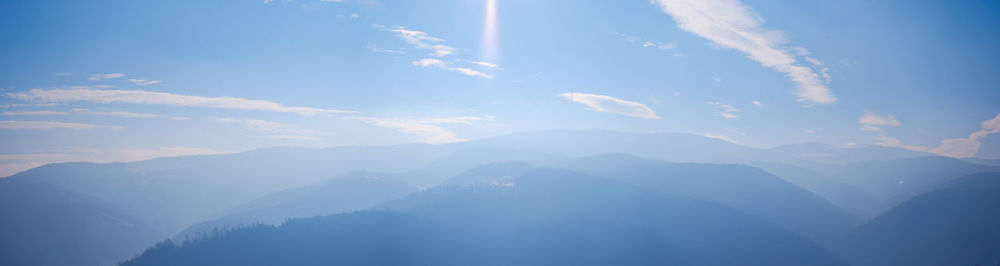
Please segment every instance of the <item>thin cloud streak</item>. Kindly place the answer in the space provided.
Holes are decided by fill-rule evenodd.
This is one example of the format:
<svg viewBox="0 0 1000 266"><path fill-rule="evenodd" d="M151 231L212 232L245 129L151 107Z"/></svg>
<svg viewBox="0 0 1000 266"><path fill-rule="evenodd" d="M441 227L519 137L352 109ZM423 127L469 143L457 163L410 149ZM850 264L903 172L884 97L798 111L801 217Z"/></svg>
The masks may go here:
<svg viewBox="0 0 1000 266"><path fill-rule="evenodd" d="M243 124L247 129L265 134L263 135L256 135L250 137L275 139L296 140L317 140L321 134L319 131L304 129L300 129L297 127L283 123L265 120L254 119L222 118L217 120L226 123L230 123Z"/></svg>
<svg viewBox="0 0 1000 266"><path fill-rule="evenodd" d="M877 132L882 132L881 126L892 126L896 127L901 126L901 124L894 115L879 115L870 111L867 111L859 118L858 123L862 125L861 129L862 131Z"/></svg>
<svg viewBox="0 0 1000 266"><path fill-rule="evenodd" d="M152 85L161 83L161 81L159 80L155 80L137 79L128 79L129 82L140 86Z"/></svg>
<svg viewBox="0 0 1000 266"><path fill-rule="evenodd" d="M83 112L82 114L88 115L103 116L113 116L129 118L139 118L146 119L159 118L163 118L173 120L189 120L189 117L171 116L158 114L146 113L138 113L122 111L93 111L91 112Z"/></svg>
<svg viewBox="0 0 1000 266"><path fill-rule="evenodd" d="M58 111L6 111L4 112L0 112L0 115L7 116L41 116L62 115L67 115L70 113Z"/></svg>
<svg viewBox="0 0 1000 266"><path fill-rule="evenodd" d="M680 28L709 40L720 46L737 50L746 54L749 58L786 75L789 79L797 84L798 89L795 93L801 103L806 106L817 104L833 104L837 99L828 88L824 78L811 68L800 64L797 57L803 57L805 61L815 64L822 64L817 60L808 56L808 51L803 48L787 46L782 32L763 28L763 20L740 2L736 0L705 1L701 0L653 0L666 13L672 16Z"/></svg>
<svg viewBox="0 0 1000 266"><path fill-rule="evenodd" d="M736 144L737 142L728 137L723 135L719 135L715 134L706 133L701 135L708 138L716 139Z"/></svg>
<svg viewBox="0 0 1000 266"><path fill-rule="evenodd" d="M95 81L105 79L110 79L121 78L125 77L125 74L119 73L110 73L106 74L94 74L89 77L88 80L93 81Z"/></svg>
<svg viewBox="0 0 1000 266"><path fill-rule="evenodd" d="M557 95L568 100L585 105L590 111L612 113L645 119L659 119L660 117L650 108L644 104L636 102L624 100L605 95L582 93L564 93Z"/></svg>
<svg viewBox="0 0 1000 266"><path fill-rule="evenodd" d="M715 109L721 109L721 112L716 115L728 119L735 119L739 117L735 113L740 110L731 105L719 102L710 101L705 103L712 106Z"/></svg>
<svg viewBox="0 0 1000 266"><path fill-rule="evenodd" d="M441 57L453 54L455 52L456 48L450 46L438 44L445 41L443 39L430 36L425 32L414 30L409 30L403 27L396 27L388 30L395 33L396 33L398 37L417 48L422 49L428 49L433 51L432 56Z"/></svg>
<svg viewBox="0 0 1000 266"><path fill-rule="evenodd" d="M432 68L439 68L469 76L473 76L478 77L489 79L493 78L493 76L470 68L459 67L455 67L449 66L452 64L438 59L429 58L412 62L413 65L416 66Z"/></svg>
<svg viewBox="0 0 1000 266"><path fill-rule="evenodd" d="M80 89L33 89L28 91L7 93L7 97L23 100L47 103L60 102L86 102L106 104L115 103L142 104L216 108L229 109L265 111L296 114L310 116L320 114L347 113L358 113L353 111L287 106L266 100L255 100L232 97L208 97L139 90L102 90Z"/></svg>
<svg viewBox="0 0 1000 266"><path fill-rule="evenodd" d="M970 134L969 138L959 138L944 140L942 142L939 146L931 151L932 152L940 155L959 158L971 157L976 155L981 145L980 139L993 134L1000 133L1000 114L998 114L993 118L982 122L981 125L982 130L979 130Z"/></svg>
<svg viewBox="0 0 1000 266"><path fill-rule="evenodd" d="M62 129L87 130L100 128L121 129L121 127L113 126L102 126L90 124L78 123L73 123L50 121L0 121L0 129L15 130L39 130Z"/></svg>
<svg viewBox="0 0 1000 266"><path fill-rule="evenodd" d="M416 135L422 138L424 143L435 144L443 144L468 141L466 139L457 137L455 133L438 125L443 124L456 124L473 125L478 121L486 121L495 119L491 116L485 116L481 117L453 117L435 118L413 119L384 118L372 117L353 117L352 119L363 121L371 124L387 128L395 129L408 134Z"/></svg>

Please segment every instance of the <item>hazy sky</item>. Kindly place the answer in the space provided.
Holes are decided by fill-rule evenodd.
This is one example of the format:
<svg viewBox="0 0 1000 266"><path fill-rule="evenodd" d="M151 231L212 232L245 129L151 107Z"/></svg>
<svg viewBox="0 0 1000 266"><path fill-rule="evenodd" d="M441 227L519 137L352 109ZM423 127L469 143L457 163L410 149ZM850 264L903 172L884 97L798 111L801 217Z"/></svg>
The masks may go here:
<svg viewBox="0 0 1000 266"><path fill-rule="evenodd" d="M40 0L0 3L0 176L48 162L136 160L160 156L242 151L267 146L304 146L317 147L418 142L447 143L530 130L565 128L593 128L643 132L688 132L757 147L803 142L824 142L835 146L888 145L960 157L1000 158L1000 76L994 63L1000 61L1000 1L743 0L568 1L506 0L403 1L379 0L62 1Z"/></svg>

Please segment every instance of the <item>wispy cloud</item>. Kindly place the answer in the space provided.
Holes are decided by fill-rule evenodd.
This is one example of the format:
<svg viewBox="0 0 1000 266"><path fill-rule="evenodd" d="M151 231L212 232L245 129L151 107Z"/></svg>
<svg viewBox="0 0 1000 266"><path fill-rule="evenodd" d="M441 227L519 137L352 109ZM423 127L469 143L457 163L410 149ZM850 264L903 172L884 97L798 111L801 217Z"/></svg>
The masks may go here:
<svg viewBox="0 0 1000 266"><path fill-rule="evenodd" d="M433 51L430 55L437 57L441 57L453 54L456 50L456 48L441 44L445 40L440 38L430 36L425 32L414 30L409 30L403 27L395 27L388 30L397 34L397 36L418 49L428 49Z"/></svg>
<svg viewBox="0 0 1000 266"><path fill-rule="evenodd" d="M803 57L807 62L820 62L808 56L808 51L800 47L787 46L782 32L764 28L762 18L740 2L736 0L705 1L701 0L652 0L658 3L662 11L672 16L680 28L709 40L720 46L737 50L746 54L749 58L777 71L781 72L798 85L798 90L794 93L804 105L821 104L831 104L837 100L829 90L826 83L813 68L799 63L798 58Z"/></svg>
<svg viewBox="0 0 1000 266"><path fill-rule="evenodd" d="M453 132L438 125L447 124L459 124L472 125L479 121L493 120L493 116L473 117L462 117L454 117L411 119L385 118L369 117L353 117L355 119L379 126L398 130L405 133L416 135L422 138L425 143L436 144L441 144L467 141L467 139L460 138Z"/></svg>
<svg viewBox="0 0 1000 266"><path fill-rule="evenodd" d="M961 158L975 156L982 144L979 139L996 133L1000 133L1000 114L991 119L982 122L981 125L982 129L972 133L968 138L959 138L943 140L939 146L930 151L934 153L945 156Z"/></svg>
<svg viewBox="0 0 1000 266"><path fill-rule="evenodd" d="M403 54L403 51L400 50L384 49L378 47L372 46L366 46L365 48L369 50L370 51L380 53L402 54Z"/></svg>
<svg viewBox="0 0 1000 266"><path fill-rule="evenodd" d="M443 69L454 72L469 76L473 76L478 77L489 79L493 78L493 76L480 71L475 70L470 68L458 67L452 67L451 63L442 61L438 59L429 58L412 62L413 65L417 66Z"/></svg>
<svg viewBox="0 0 1000 266"><path fill-rule="evenodd" d="M45 116L66 115L77 114L84 115L107 116L114 116L132 118L163 118L175 120L186 120L191 118L147 113L139 113L120 111L90 111L85 108L73 109L73 113L61 111L10 111L0 112L0 116Z"/></svg>
<svg viewBox="0 0 1000 266"><path fill-rule="evenodd" d="M70 113L58 111L6 111L4 112L0 112L0 115L7 116L41 116L62 115L67 115Z"/></svg>
<svg viewBox="0 0 1000 266"><path fill-rule="evenodd" d="M751 103L756 106L761 107L763 106L761 102L757 101L752 101Z"/></svg>
<svg viewBox="0 0 1000 266"><path fill-rule="evenodd" d="M161 83L161 81L159 80L155 80L137 79L128 79L129 82L140 86L152 85Z"/></svg>
<svg viewBox="0 0 1000 266"><path fill-rule="evenodd" d="M882 132L881 126L900 126L901 124L894 115L881 115L874 113L870 111L867 111L859 118L858 123L862 125L861 130L863 131L878 132Z"/></svg>
<svg viewBox="0 0 1000 266"><path fill-rule="evenodd" d="M495 75L481 71L488 69L492 70L498 67L496 64L482 61L458 59L447 61L436 59L455 54L458 49L454 47L443 44L444 39L431 36L425 32L416 30L412 30L399 26L390 28L376 24L375 28L381 30L392 32L396 34L396 36L418 49L432 50L430 55L438 58L431 58L421 59L412 62L413 65L424 67L441 69L465 75L490 79ZM378 49L374 49L370 47L369 50L376 52L387 52L396 53L397 51Z"/></svg>
<svg viewBox="0 0 1000 266"><path fill-rule="evenodd" d="M80 123L73 123L50 121L0 121L0 129L17 130L38 130L61 129L66 129L85 130L101 128L117 129L121 129L121 127L113 126L103 126Z"/></svg>
<svg viewBox="0 0 1000 266"><path fill-rule="evenodd" d="M481 61L466 61L469 63L473 64L477 66L489 68L494 68L498 67L498 65L493 63Z"/></svg>
<svg viewBox="0 0 1000 266"><path fill-rule="evenodd" d="M157 114L147 113L140 113L121 111L86 111L81 113L86 115L107 116L113 116L129 118L143 118L147 119L156 118L162 118L174 120L186 120L190 119L189 117L173 116Z"/></svg>
<svg viewBox="0 0 1000 266"><path fill-rule="evenodd" d="M250 137L278 139L301 140L315 140L321 135L319 131L305 129L301 129L297 127L283 123L265 120L255 119L222 118L217 121L227 123L235 123L244 125L246 128L262 134L264 135L254 135Z"/></svg>
<svg viewBox="0 0 1000 266"><path fill-rule="evenodd" d="M447 67L447 63L446 63L441 60L437 59L423 59L416 61L412 62L412 64L416 66L427 67Z"/></svg>
<svg viewBox="0 0 1000 266"><path fill-rule="evenodd" d="M879 127L868 125L864 125L860 127L860 130L864 131L875 132L880 132L883 130Z"/></svg>
<svg viewBox="0 0 1000 266"><path fill-rule="evenodd" d="M920 151L928 151L939 155L958 158L972 157L976 155L981 145L980 139L993 134L1000 133L1000 113L988 120L981 122L981 129L972 133L966 138L958 138L943 140L938 147L931 149L922 146L908 145L903 144L899 139L886 136L878 136L876 145L891 147L897 147Z"/></svg>
<svg viewBox="0 0 1000 266"><path fill-rule="evenodd" d="M631 43L635 43L639 45L644 48L655 48L663 50L667 50L675 48L678 45L674 42L657 42L649 40L643 40L642 38L630 35L615 31L611 31L611 33L622 38Z"/></svg>
<svg viewBox="0 0 1000 266"><path fill-rule="evenodd" d="M486 121L490 121L496 118L492 116L454 116L452 117L427 118L412 120L422 124L457 124L472 125L477 122Z"/></svg>
<svg viewBox="0 0 1000 266"><path fill-rule="evenodd" d="M144 104L231 109L265 111L309 115L339 113L358 113L353 111L287 106L266 100L255 100L232 97L208 97L139 90L102 90L80 89L33 89L28 91L7 93L7 97L28 101L34 101L46 103L61 102L86 102L107 104L114 103Z"/></svg>
<svg viewBox="0 0 1000 266"><path fill-rule="evenodd" d="M879 141L875 144L881 146L890 147L903 148L916 151L925 151L929 148L926 147L913 145L905 145L898 139L882 135L875 139Z"/></svg>
<svg viewBox="0 0 1000 266"><path fill-rule="evenodd" d="M32 103L28 104L22 103L13 103L15 104L10 104L0 105L0 108L9 108L30 107L47 107L56 106L59 104L51 103Z"/></svg>
<svg viewBox="0 0 1000 266"><path fill-rule="evenodd" d="M105 79L110 79L121 78L125 77L125 74L119 73L109 73L107 74L94 74L89 77L88 80L95 81Z"/></svg>
<svg viewBox="0 0 1000 266"><path fill-rule="evenodd" d="M646 119L659 119L660 117L650 108L644 104L636 102L624 100L605 95L581 93L564 93L557 95L574 102L587 106L587 109L597 112L603 112L619 114L634 117Z"/></svg>
<svg viewBox="0 0 1000 266"><path fill-rule="evenodd" d="M719 102L710 101L705 103L716 109L720 110L720 113L716 114L718 116L729 119L734 119L739 117L735 113L740 110L731 105Z"/></svg>
<svg viewBox="0 0 1000 266"><path fill-rule="evenodd" d="M714 134L708 133L704 133L706 134L702 134L702 136L709 138L721 140L732 143L738 143L727 136Z"/></svg>

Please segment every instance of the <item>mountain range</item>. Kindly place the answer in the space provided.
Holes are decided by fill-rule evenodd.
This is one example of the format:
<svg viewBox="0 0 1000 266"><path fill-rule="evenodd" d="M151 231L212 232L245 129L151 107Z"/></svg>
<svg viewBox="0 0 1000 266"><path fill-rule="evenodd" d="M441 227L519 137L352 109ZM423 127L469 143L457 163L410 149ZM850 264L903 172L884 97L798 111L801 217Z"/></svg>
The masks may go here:
<svg viewBox="0 0 1000 266"><path fill-rule="evenodd" d="M64 163L41 166L0 180L0 228L4 233L0 252L2 265L112 265L136 256L127 265L250 265L281 261L303 265L342 262L352 264L536 264L746 264L754 265L793 264L908 264L903 252L921 251L927 262L991 262L1000 249L989 245L956 251L932 245L907 245L917 231L925 242L950 237L951 246L980 243L998 229L989 214L991 185L1000 169L985 159L956 159L889 147L838 148L813 142L760 149L690 134L621 132L597 130L555 130L523 133L445 145L413 144L363 147L307 148L269 148L233 154L174 157L127 163ZM953 220L935 222L961 225L966 231L950 231L918 222L938 214ZM401 228L420 228L421 232L410 232ZM313 262L293 258L322 258ZM330 247L346 247L331 254ZM287 242L262 243L279 238Z"/></svg>

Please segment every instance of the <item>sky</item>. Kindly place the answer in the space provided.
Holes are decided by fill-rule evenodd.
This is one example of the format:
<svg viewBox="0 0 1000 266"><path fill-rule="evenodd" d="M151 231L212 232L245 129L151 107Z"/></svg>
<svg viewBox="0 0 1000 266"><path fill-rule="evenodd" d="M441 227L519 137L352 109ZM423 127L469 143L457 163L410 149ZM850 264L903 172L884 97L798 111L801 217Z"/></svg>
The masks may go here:
<svg viewBox="0 0 1000 266"><path fill-rule="evenodd" d="M532 130L561 129L609 129L636 132L684 132L762 148L794 143L821 142L838 147L891 146L955 157L1000 158L1000 76L995 65L1000 59L1000 1L810 0L788 1L742 0L597 0L593 1L477 0L406 1L374 0L65 1L43 0L0 2L0 177L46 163L70 161L131 161L166 156L227 153L276 146L319 147L415 143L452 143Z"/></svg>

